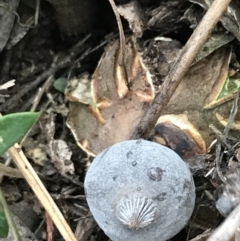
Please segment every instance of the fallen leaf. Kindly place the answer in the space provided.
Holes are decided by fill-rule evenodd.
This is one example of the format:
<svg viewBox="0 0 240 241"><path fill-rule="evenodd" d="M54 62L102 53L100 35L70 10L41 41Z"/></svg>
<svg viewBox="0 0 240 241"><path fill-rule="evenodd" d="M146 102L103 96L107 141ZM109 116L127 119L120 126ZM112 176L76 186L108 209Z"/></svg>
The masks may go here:
<svg viewBox="0 0 240 241"><path fill-rule="evenodd" d="M152 138L158 142L157 138L162 137L166 142L165 144L170 147L184 159L188 158L197 154L206 154L206 144L198 130L188 121L187 112L182 114L176 115L174 114L161 116L158 120L156 124L154 129Z"/></svg>
<svg viewBox="0 0 240 241"><path fill-rule="evenodd" d="M208 147L215 137L215 134L210 130L209 125L212 124L217 127L221 128L215 114L216 112L225 113L229 113L231 108L231 103L225 99L216 101L222 88L224 85L228 76L230 49L222 47L213 53L213 54L192 66L177 88L166 108L163 114L180 114L186 112L189 122L198 130L206 144ZM206 109L206 104L211 104L211 109Z"/></svg>
<svg viewBox="0 0 240 241"><path fill-rule="evenodd" d="M153 98L154 94L151 78L149 72L142 62L141 58L136 49L135 39L133 37L126 40L126 54L125 64L127 67L128 80L130 84L130 89L123 98L120 94L122 86L126 85L124 78L121 78L121 72L117 72L118 66L118 62L116 57L119 50L119 41L117 40L110 44L106 49L93 75L91 83L91 88L90 92L92 95L91 105L86 105L85 100L83 103L73 102L70 103L70 112L67 124L71 130L79 146L85 151L93 156L115 143L129 139L145 112Z"/></svg>
<svg viewBox="0 0 240 241"><path fill-rule="evenodd" d="M50 140L49 145L50 154L51 160L56 168L57 168L61 175L66 176L67 174L71 174L73 175L75 173L74 166L71 160L72 152L68 146L65 141L61 140Z"/></svg>

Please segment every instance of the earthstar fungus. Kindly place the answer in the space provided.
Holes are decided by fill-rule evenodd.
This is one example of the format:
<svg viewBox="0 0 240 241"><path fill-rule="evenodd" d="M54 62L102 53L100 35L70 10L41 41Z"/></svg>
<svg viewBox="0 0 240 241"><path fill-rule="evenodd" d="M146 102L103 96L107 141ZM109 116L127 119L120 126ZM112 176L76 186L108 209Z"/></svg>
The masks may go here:
<svg viewBox="0 0 240 241"><path fill-rule="evenodd" d="M126 79L118 64L119 55L120 55L119 41L115 40L108 45L90 81L86 81L86 77L76 81L75 91L67 93L67 98L71 101L70 106L70 111L67 124L76 140L78 145L91 156L95 156L106 148L116 143L129 139L142 118L154 97L154 90L150 74L143 62L140 54L137 50L137 45L135 37L128 37L126 40L126 52L124 62L125 62L129 85L129 90L126 84ZM78 98L75 94L78 93Z"/></svg>
<svg viewBox="0 0 240 241"><path fill-rule="evenodd" d="M191 215L195 204L195 188L192 176L187 166L184 162L175 152L164 146L144 140L131 140L118 143L104 150L96 156L87 173L84 184L88 205L95 219L104 232L114 241L128 241L126 240L141 241L147 240L156 241L163 241L167 240L175 235L185 226Z"/></svg>

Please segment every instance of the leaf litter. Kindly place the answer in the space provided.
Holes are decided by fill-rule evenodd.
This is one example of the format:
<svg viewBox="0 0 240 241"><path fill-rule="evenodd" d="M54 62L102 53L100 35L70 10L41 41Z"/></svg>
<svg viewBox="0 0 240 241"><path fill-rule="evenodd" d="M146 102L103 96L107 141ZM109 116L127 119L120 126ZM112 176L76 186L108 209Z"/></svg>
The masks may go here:
<svg viewBox="0 0 240 241"><path fill-rule="evenodd" d="M40 10L38 25L33 28L24 28L18 37L3 52L0 87L12 79L16 80L14 86L0 89L2 114L30 110L44 81L52 74L58 80L67 80L67 86L59 82L55 90L54 86L47 87L36 109L43 112L41 119L23 143L23 147L36 172L41 178L56 202L61 208L70 225L80 240L107 240L95 223L88 210L82 186L85 174L93 156L106 147L121 140L128 139L157 91L161 91L162 82L181 53L182 48L201 19L209 5L209 1L159 1L143 1L119 2L118 10L125 20L124 29L129 35L133 34L134 43L127 61L134 67L128 70L128 75L133 76L131 84L133 93L127 94L127 98L118 100L119 93L127 93L121 78L117 74L115 58L118 47L118 37L106 36L110 32L117 32L116 26L104 23L116 21L106 0L102 8L105 14L99 15L94 12L87 28L78 29L76 24L67 26L60 21L61 8L53 1L44 1ZM238 189L239 137L239 114L238 112L232 125L236 131L230 130L224 139L220 138L232 115L231 110L238 88L239 75L238 71L239 61L238 42L239 38L239 19L240 13L237 1L232 1L229 7L190 69L179 85L167 106L162 117L163 121L159 120L149 137L153 141L168 145L174 149L178 143L186 143L190 145L178 147L174 150L179 154L186 154L184 158L192 170L197 188L197 200L194 214L185 229L175 237L184 240L205 240L223 218L220 213L225 213L216 202L221 203L221 197L231 196L231 204L228 213L239 203L237 193ZM26 191L31 192L24 180L4 177L2 185L18 186L17 193L21 198ZM0 43L4 47L10 38L9 34L17 7L14 7L4 26L9 32ZM37 240L45 240L47 229L43 226L32 228ZM90 29L94 34L76 48L72 47L81 39L82 32L87 33ZM20 1L21 8L30 8L35 12L36 8L25 1ZM61 65L59 60L76 52L74 58L68 58L69 62ZM42 79L25 92L21 90L36 81L40 74ZM186 116L184 124L173 121L183 115ZM27 25L32 26L28 16L20 17L20 22L25 19ZM224 184L218 174L219 170L228 181ZM143 82L139 85L134 86L134 81L140 78ZM56 232L53 240L62 240L61 236ZM120 127L121 121L127 129L125 134ZM39 219L46 220L43 209ZM220 157L216 151L216 145L220 146ZM21 199L12 200L12 203L21 203ZM53 14L58 16L56 23L52 18ZM215 131L208 126L213 125L219 132ZM100 33L95 26L102 26ZM193 132L200 138L193 138ZM1 163L7 159L3 155ZM218 144L212 144L217 138ZM12 1L17 6L19 1ZM198 149L200 140L202 148ZM173 139L177 134L178 140ZM66 127L67 122L71 130ZM69 10L68 14L75 13ZM101 19L98 24L96 19ZM111 50L114 45L115 51Z"/></svg>

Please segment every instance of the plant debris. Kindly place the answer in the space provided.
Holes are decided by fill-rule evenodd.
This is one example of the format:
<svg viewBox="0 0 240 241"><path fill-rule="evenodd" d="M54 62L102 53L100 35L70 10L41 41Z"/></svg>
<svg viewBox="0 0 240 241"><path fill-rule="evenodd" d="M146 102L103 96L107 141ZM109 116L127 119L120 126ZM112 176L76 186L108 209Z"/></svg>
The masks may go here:
<svg viewBox="0 0 240 241"><path fill-rule="evenodd" d="M98 1L54 0L31 1L25 0L11 0L0 4L0 110L3 115L25 111L41 112L41 118L27 135L22 140L16 155L26 154L27 171L37 176L59 209L78 240L84 241L109 239L97 225L89 210L83 186L86 174L94 156L106 148L118 142L140 136L137 128L142 121L152 119L154 128L149 128L146 139L168 146L181 156L189 167L193 176L196 188L196 201L193 215L183 230L171 240L213 241L222 232L223 240L239 239L239 232L235 232L239 225L232 222L232 215L238 220L239 197L240 125L240 116L238 100L240 81L239 23L240 5L237 0L232 0L216 26L212 26L212 31L199 52L190 53L194 60L186 64L182 64L183 70L174 76L176 68L184 55L194 46L186 44L196 32L211 5L218 1L194 0L175 1L135 0ZM44 211L45 203L37 200L38 194L34 194L21 171L22 166L16 167L8 153L4 153L0 158L0 180L2 189L14 215L20 232L28 234L31 240L44 241L62 241L61 230L57 230L52 213ZM172 88L170 78L181 79L167 102L168 95L156 102L156 97L163 96L167 88ZM231 223L234 230L226 232L226 222ZM160 118L153 120L153 115L160 111L163 107ZM196 42L202 39L206 29L204 27ZM154 112L148 113L155 106ZM76 239L72 237L67 241Z"/></svg>

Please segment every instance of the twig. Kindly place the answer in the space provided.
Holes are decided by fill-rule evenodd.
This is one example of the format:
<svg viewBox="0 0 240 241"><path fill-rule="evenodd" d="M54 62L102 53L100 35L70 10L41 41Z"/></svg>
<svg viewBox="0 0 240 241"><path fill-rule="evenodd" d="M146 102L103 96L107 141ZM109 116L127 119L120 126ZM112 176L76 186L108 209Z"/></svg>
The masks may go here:
<svg viewBox="0 0 240 241"><path fill-rule="evenodd" d="M71 229L64 218L62 214L58 208L50 195L46 189L38 176L29 162L18 144L13 145L8 151L14 162L30 186L41 203L43 207L44 207L51 217L54 223L63 237L65 241L77 241L77 240Z"/></svg>
<svg viewBox="0 0 240 241"><path fill-rule="evenodd" d="M45 221L43 218L42 220L35 231L34 230L34 235L37 236L38 236L38 234L42 228L45 223Z"/></svg>
<svg viewBox="0 0 240 241"><path fill-rule="evenodd" d="M4 164L0 163L0 178L1 180L2 176L6 176L14 178L23 178L23 177L21 173L18 169L10 167Z"/></svg>
<svg viewBox="0 0 240 241"><path fill-rule="evenodd" d="M32 112L36 111L36 109L43 95L49 87L54 81L54 77L52 76L50 76L45 82L41 88L39 90L36 96L30 111Z"/></svg>
<svg viewBox="0 0 240 241"><path fill-rule="evenodd" d="M47 241L53 241L53 237L54 227L53 222L49 214L48 213L47 211L45 214L46 225L47 227Z"/></svg>
<svg viewBox="0 0 240 241"><path fill-rule="evenodd" d="M239 226L240 220L240 203L231 213L225 220L215 231L207 240L208 241L220 241L218 240L225 241L229 241L235 234ZM227 136L232 125L235 119L236 114L237 114L240 89L239 89L233 103L233 105L231 109L230 116L227 124L224 130L224 138L226 141ZM219 149L221 149L221 145L222 144L218 143L217 150L219 152L218 148ZM219 177L222 179L220 170L217 170L218 172ZM216 163L217 168L219 168L220 164L221 163ZM220 176L219 174L220 171ZM225 176L224 179L225 181Z"/></svg>
<svg viewBox="0 0 240 241"><path fill-rule="evenodd" d="M217 136L218 142L216 150L216 159L215 157L216 170L219 177L222 181L224 184L226 181L226 179L222 173L220 168L223 155L221 152L221 146L222 144L226 146L229 152L230 151L233 149L231 145L227 142L228 134L232 125L234 122L238 109L238 104L240 89L239 89L233 102L233 103L228 121L228 122L224 130L224 131L223 135L217 128L212 125L209 126L215 133Z"/></svg>
<svg viewBox="0 0 240 241"><path fill-rule="evenodd" d="M34 81L23 86L22 87L17 94L13 96L2 105L3 106L1 112L10 108L14 108L17 104L17 100L33 89L50 76L55 74L57 71L70 65L73 60L74 62L74 58L83 50L79 50L79 47L82 46L91 35L89 34L76 45L71 49L70 54L61 60L56 64L53 64L50 68L45 71Z"/></svg>
<svg viewBox="0 0 240 241"><path fill-rule="evenodd" d="M34 98L33 104L31 109L29 110L32 112L36 111L38 105L43 95L47 90L54 80L54 77L52 76L50 76L45 82L41 88L40 87L35 97ZM19 144L21 145L19 146L22 146L29 133L24 136ZM33 101L30 101L30 103L29 102L25 102L29 104L30 104ZM32 100L32 98L29 99Z"/></svg>
<svg viewBox="0 0 240 241"><path fill-rule="evenodd" d="M219 177L223 183L226 183L226 179L222 173L220 167L222 161L223 153L221 153L221 143L218 143L216 150L216 155L215 160L216 166L216 170Z"/></svg>
<svg viewBox="0 0 240 241"><path fill-rule="evenodd" d="M109 36L110 37L106 39L99 44L93 48L90 48L84 51L74 62L71 66L63 75L63 76L67 75L67 78L70 78L72 70L73 70L79 62L80 64L82 60L88 55L94 52L100 48L113 39L119 35L117 34L113 35Z"/></svg>
<svg viewBox="0 0 240 241"><path fill-rule="evenodd" d="M213 130L217 137L217 144L215 158L214 162L216 166L216 169L215 169L219 177L224 184L226 181L226 179L222 173L220 167L222 160L223 154L221 152L221 144L224 144L228 149L232 147L227 143L225 136L215 127L215 126L211 124L210 126L209 124L209 128Z"/></svg>
<svg viewBox="0 0 240 241"><path fill-rule="evenodd" d="M22 241L21 236L20 236L17 228L12 216L11 211L10 211L7 203L1 188L0 186L0 202L2 205L6 219L10 228L12 232L12 235L14 239L14 241Z"/></svg>
<svg viewBox="0 0 240 241"><path fill-rule="evenodd" d="M115 0L109 0L110 3L115 14L118 26L119 32L120 49L119 54L116 55L116 56L118 67L116 71L116 76L120 75L121 80L125 80L124 81L128 89L130 90L130 84L125 63L125 56L126 46L125 37L121 20L117 7L114 1Z"/></svg>
<svg viewBox="0 0 240 241"><path fill-rule="evenodd" d="M232 149L232 145L227 141L227 137L225 135L221 133L221 131L216 128L213 124L210 124L209 127L215 134L217 138L218 143L222 144L224 146L229 150L231 150Z"/></svg>
<svg viewBox="0 0 240 241"><path fill-rule="evenodd" d="M120 45L120 52L119 61L119 65L124 66L125 47L125 37L122 24L119 13L115 4L114 0L109 0L109 1L114 12L116 18L119 31Z"/></svg>
<svg viewBox="0 0 240 241"><path fill-rule="evenodd" d="M238 103L239 99L240 89L238 89L238 91L234 100L233 103L230 113L229 119L227 124L224 130L224 135L225 139L226 139L230 130L232 125L234 122L238 109Z"/></svg>
<svg viewBox="0 0 240 241"><path fill-rule="evenodd" d="M213 233L207 240L208 241L228 241L234 236L235 232L239 226L240 220L240 203L231 213L225 220Z"/></svg>
<svg viewBox="0 0 240 241"><path fill-rule="evenodd" d="M35 0L36 4L35 8L36 7L34 18L34 26L37 26L39 17L40 5L40 0Z"/></svg>
<svg viewBox="0 0 240 241"><path fill-rule="evenodd" d="M11 158L9 157L8 156L4 164L5 166L9 166L11 163ZM1 184L4 177L4 175L2 174L0 174L0 184Z"/></svg>
<svg viewBox="0 0 240 241"><path fill-rule="evenodd" d="M20 108L18 110L19 112L23 112L27 110L29 110L30 107L34 101L36 97L36 95L32 95L31 97L24 102L22 103L21 104Z"/></svg>
<svg viewBox="0 0 240 241"><path fill-rule="evenodd" d="M190 38L186 44L179 59L175 63L170 72L166 77L159 92L156 95L154 99L150 108L146 112L138 126L135 130L131 139L148 138L150 132L154 126L161 114L164 108L165 108L174 92L178 86L180 82L187 72L193 61L199 52L202 48L214 27L221 17L226 10L231 0L215 0Z"/></svg>

